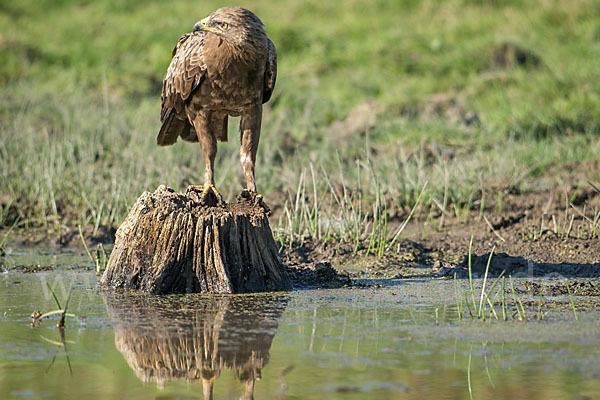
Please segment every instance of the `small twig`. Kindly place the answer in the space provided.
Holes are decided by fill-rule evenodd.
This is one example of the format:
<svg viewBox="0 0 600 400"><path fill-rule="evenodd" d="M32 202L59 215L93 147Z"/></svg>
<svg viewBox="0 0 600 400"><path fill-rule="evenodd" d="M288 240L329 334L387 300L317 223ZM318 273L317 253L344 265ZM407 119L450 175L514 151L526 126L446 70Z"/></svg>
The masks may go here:
<svg viewBox="0 0 600 400"><path fill-rule="evenodd" d="M488 226L491 230L501 241L505 242L506 240L494 229L492 225L489 221L485 215L483 217L485 222L486 222Z"/></svg>
<svg viewBox="0 0 600 400"><path fill-rule="evenodd" d="M574 220L575 216L573 214L572 216L569 225L569 226L566 233L565 238L566 239L568 238L572 230Z"/></svg>
<svg viewBox="0 0 600 400"><path fill-rule="evenodd" d="M390 249L395 243L398 239L400 235L412 217L414 213L419 205L421 201L422 196L428 184L428 181L426 181L423 186L415 203L410 212L408 216L403 223L398 229L391 241L389 245L387 246L386 251Z"/></svg>

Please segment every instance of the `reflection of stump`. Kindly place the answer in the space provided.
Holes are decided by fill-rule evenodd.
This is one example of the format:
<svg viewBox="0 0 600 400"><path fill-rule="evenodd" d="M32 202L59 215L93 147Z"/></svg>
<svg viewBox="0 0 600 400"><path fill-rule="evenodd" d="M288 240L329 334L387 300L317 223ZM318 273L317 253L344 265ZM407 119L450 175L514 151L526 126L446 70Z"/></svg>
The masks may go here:
<svg viewBox="0 0 600 400"><path fill-rule="evenodd" d="M103 298L114 327L116 347L121 353L138 378L145 382L155 382L160 386L170 380L183 379L190 381L202 381L205 399L211 399L213 386L222 369L234 370L250 394L241 398L250 399L255 380L261 378L261 371L269 360L269 351L278 326L278 321L287 306L288 298L280 295L219 296L177 296L159 297L127 292L102 291Z"/></svg>
<svg viewBox="0 0 600 400"><path fill-rule="evenodd" d="M153 293L190 292L233 293L282 290L291 290L291 284L278 257L278 251L270 229L265 209L247 200L214 207L203 206L197 202L198 194L192 190L185 196L161 185L154 193L146 192L142 194L117 232L115 244L101 282L102 285L116 288L135 289Z"/></svg>

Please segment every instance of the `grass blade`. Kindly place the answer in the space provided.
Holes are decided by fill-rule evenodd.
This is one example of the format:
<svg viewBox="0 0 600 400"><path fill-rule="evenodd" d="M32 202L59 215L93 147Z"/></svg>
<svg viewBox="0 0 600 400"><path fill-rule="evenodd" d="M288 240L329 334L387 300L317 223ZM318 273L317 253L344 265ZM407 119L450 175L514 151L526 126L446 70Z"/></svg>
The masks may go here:
<svg viewBox="0 0 600 400"><path fill-rule="evenodd" d="M60 303L55 293L48 283L46 283L46 284L52 295L59 309L61 309L63 308Z"/></svg>
<svg viewBox="0 0 600 400"><path fill-rule="evenodd" d="M502 294L502 306L503 320L506 321L507 319L506 307L505 292L505 278L503 275L502 280L502 288L501 286Z"/></svg>
<svg viewBox="0 0 600 400"><path fill-rule="evenodd" d="M468 267L469 287L470 291L472 300L473 308L477 316L479 316L477 305L475 299L473 283L472 274L472 252L473 234L470 239L468 253Z"/></svg>
<svg viewBox="0 0 600 400"><path fill-rule="evenodd" d="M69 291L69 292L64 308L65 312L67 311L69 302L70 302L71 297L73 290L72 286Z"/></svg>
<svg viewBox="0 0 600 400"><path fill-rule="evenodd" d="M567 278L566 283L566 284L570 301L574 315L576 321L578 321L578 317L576 311L573 298L571 292L569 283Z"/></svg>
<svg viewBox="0 0 600 400"><path fill-rule="evenodd" d="M479 313L484 314L484 310L485 306L484 301L484 296L486 296L485 290L487 279L490 264L495 250L495 246L494 246L491 251L489 256L488 259L484 276L483 284L482 285L480 301L479 306Z"/></svg>
<svg viewBox="0 0 600 400"><path fill-rule="evenodd" d="M509 274L509 279L513 296L519 317L520 322L524 319L526 320L525 312L521 301L517 296L514 287L511 274L510 276ZM519 310L519 306L520 304L520 308Z"/></svg>
<svg viewBox="0 0 600 400"><path fill-rule="evenodd" d="M86 243L82 232L81 225L78 225L79 234L85 249L88 256L92 262L95 262L94 258L91 253Z"/></svg>
<svg viewBox="0 0 600 400"><path fill-rule="evenodd" d="M457 276L455 271L454 276L454 286L455 298L457 307L457 311L459 320L462 320L462 312L461 308L459 304L459 298L457 284Z"/></svg>
<svg viewBox="0 0 600 400"><path fill-rule="evenodd" d="M62 309L57 309L59 310L55 310L47 312L43 314L39 317L40 320L49 316L59 314L63 314L70 317L75 317L77 316L71 313L67 313L66 310Z"/></svg>
<svg viewBox="0 0 600 400"><path fill-rule="evenodd" d="M539 295L538 306L537 320L540 321L542 320L542 314L541 310L542 302L542 290L540 286L540 291Z"/></svg>

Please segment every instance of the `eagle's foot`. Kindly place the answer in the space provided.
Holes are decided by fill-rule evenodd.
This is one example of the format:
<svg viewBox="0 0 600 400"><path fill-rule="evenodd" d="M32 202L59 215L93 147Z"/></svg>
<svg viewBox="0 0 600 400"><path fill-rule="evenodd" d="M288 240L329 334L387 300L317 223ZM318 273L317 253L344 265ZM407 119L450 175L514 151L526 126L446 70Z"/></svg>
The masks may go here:
<svg viewBox="0 0 600 400"><path fill-rule="evenodd" d="M208 185L190 185L186 190L186 195L196 201L200 203L201 205L210 207L223 206L226 204L222 196L213 184Z"/></svg>
<svg viewBox="0 0 600 400"><path fill-rule="evenodd" d="M271 210L269 206L265 203L262 195L248 189L243 189L241 193L237 197L238 201L246 200L251 202L255 206L259 206L265 210L267 216L271 214Z"/></svg>

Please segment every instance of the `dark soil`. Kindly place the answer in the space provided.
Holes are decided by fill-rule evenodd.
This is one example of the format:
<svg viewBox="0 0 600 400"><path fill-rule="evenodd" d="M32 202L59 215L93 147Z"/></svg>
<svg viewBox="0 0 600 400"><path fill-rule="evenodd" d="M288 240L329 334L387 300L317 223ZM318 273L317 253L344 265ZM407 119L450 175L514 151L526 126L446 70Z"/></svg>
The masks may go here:
<svg viewBox="0 0 600 400"><path fill-rule="evenodd" d="M497 204L485 209L481 219L478 212L471 212L466 223L461 223L454 219L446 220L445 227L426 236L421 231L416 233L417 238L440 263L447 262L446 268L455 263L463 272L468 265L469 241L473 234L472 259L472 270L478 274L484 273L490 254L495 245L489 272L493 275L498 275L504 270L508 274L523 274L527 276L543 276L549 274L596 278L600 276L600 222L597 222L596 232L592 227L593 221L600 211L600 194L590 186L582 186L528 193L507 193L503 200L502 211L496 211ZM565 193L570 204L565 208Z"/></svg>
<svg viewBox="0 0 600 400"><path fill-rule="evenodd" d="M469 242L473 235L471 258L473 277L483 277L491 253L494 248L488 275L499 276L504 271L507 276L558 276L600 278L600 221L595 232L591 225L600 211L600 194L590 185L558 187L553 189L524 193L513 190L499 191L493 200L488 201L481 214L479 208L474 206L467 217L459 221L455 216L447 214L442 221L442 216L424 216L411 222L405 231L406 237L395 250L380 257L367 253L368 243L363 243L356 250L352 244L310 239L292 248L283 248L284 262L291 267L331 265L353 278L392 278L454 276L465 278L468 274ZM565 208L565 193L570 204Z"/></svg>

